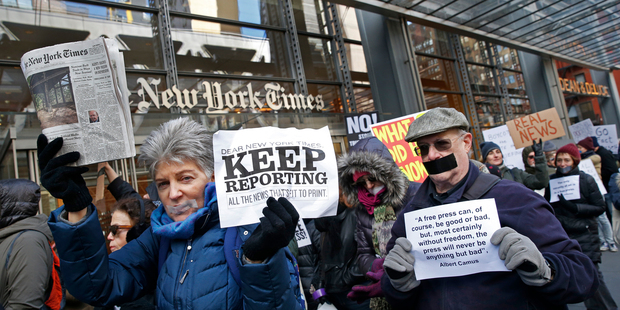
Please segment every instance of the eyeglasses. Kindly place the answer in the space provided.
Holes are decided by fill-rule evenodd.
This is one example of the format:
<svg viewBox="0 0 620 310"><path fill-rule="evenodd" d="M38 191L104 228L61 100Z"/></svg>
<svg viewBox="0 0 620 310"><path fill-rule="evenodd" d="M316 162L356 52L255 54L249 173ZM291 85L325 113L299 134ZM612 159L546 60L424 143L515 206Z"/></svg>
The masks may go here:
<svg viewBox="0 0 620 310"><path fill-rule="evenodd" d="M457 137L452 139L440 139L436 141L436 142L432 144L436 150L440 152L449 150L452 146L453 141L455 141L460 138L464 136L465 135L461 135ZM423 143L422 144L418 143L416 147L414 149L416 155L419 156L427 156L430 150L430 148L431 144Z"/></svg>
<svg viewBox="0 0 620 310"><path fill-rule="evenodd" d="M371 176L365 177L367 176L364 176L360 178L352 185L359 187L365 186L367 181L372 182L370 183L378 181L377 180L375 177Z"/></svg>
<svg viewBox="0 0 620 310"><path fill-rule="evenodd" d="M126 229L124 230L131 229L132 227L132 225L110 225L109 229L109 233L111 233L114 237L118 233L120 229Z"/></svg>
<svg viewBox="0 0 620 310"><path fill-rule="evenodd" d="M528 155L528 159L533 159L536 157L533 155Z"/></svg>

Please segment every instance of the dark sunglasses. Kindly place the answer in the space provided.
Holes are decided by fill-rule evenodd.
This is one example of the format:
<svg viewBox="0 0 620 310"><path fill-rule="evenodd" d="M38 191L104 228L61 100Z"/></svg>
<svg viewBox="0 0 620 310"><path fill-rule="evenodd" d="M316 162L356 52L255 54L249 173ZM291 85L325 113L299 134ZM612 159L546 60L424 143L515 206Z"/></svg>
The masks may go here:
<svg viewBox="0 0 620 310"><path fill-rule="evenodd" d="M366 184L366 180L370 182L374 182L378 180L375 177L371 176L365 177L367 176L364 176L360 178L354 183L354 187L355 186L359 187L367 185Z"/></svg>
<svg viewBox="0 0 620 310"><path fill-rule="evenodd" d="M536 157L533 155L528 155L528 159L533 159Z"/></svg>
<svg viewBox="0 0 620 310"><path fill-rule="evenodd" d="M461 135L453 139L440 139L436 141L436 142L432 144L436 150L440 152L449 150L452 146L452 141L454 141L464 136L465 135ZM416 155L419 156L427 156L430 150L430 148L431 144L423 143L418 143L416 147L414 149Z"/></svg>
<svg viewBox="0 0 620 310"><path fill-rule="evenodd" d="M114 237L118 233L119 229L130 229L133 227L130 225L110 225L109 229L109 233L111 233Z"/></svg>

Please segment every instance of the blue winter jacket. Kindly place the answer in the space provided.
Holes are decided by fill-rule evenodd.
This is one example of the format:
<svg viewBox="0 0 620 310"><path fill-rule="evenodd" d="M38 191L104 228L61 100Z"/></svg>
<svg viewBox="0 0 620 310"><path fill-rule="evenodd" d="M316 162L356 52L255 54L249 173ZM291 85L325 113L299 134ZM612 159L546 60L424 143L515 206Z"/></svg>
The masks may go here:
<svg viewBox="0 0 620 310"><path fill-rule="evenodd" d="M479 199L494 198L501 226L510 227L531 239L536 245L555 272L551 282L539 287L525 285L516 272L486 272L459 277L441 278L422 280L419 286L408 292L400 292L393 288L386 272L381 282L384 294L394 309L478 309L566 309L566 303L575 303L580 302L592 295L597 289L599 284L596 268L590 259L580 251L579 244L574 240L569 239L561 225L554 215L553 210L543 197L519 183L503 179ZM404 214L411 211L432 207L436 204L429 196L428 187L433 185L428 177L415 196L399 216L392 229L392 238L388 244L388 249L392 250L396 238L406 236L404 218ZM442 204L447 204L464 200L463 193L470 187L481 172L471 162L465 184L449 196Z"/></svg>
<svg viewBox="0 0 620 310"><path fill-rule="evenodd" d="M64 205L50 215L49 224L56 241L64 282L71 293L80 300L96 306L114 305L137 299L155 287L158 309L303 309L294 294L290 273L292 265L285 255L284 248L263 263L243 265L238 258L242 288L238 287L228 267L223 250L225 229L220 228L216 201L208 206L212 210L196 220L193 235L187 240L172 239L166 259L158 274L158 262L160 237L154 234L151 228L119 250L108 255L94 205L89 206L89 215L84 220L73 225L59 218L64 209ZM244 241L252 234L248 231L241 236Z"/></svg>

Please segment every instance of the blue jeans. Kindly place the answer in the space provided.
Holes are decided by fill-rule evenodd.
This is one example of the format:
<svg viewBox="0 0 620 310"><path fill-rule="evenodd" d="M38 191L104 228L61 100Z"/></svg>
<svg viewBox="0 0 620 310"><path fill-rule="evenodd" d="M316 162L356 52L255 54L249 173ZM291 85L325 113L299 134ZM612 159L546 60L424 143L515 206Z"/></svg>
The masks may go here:
<svg viewBox="0 0 620 310"><path fill-rule="evenodd" d="M601 242L601 244L606 243L610 245L610 244L614 244L614 240L611 225L605 213L603 213L597 217L598 225L599 238Z"/></svg>

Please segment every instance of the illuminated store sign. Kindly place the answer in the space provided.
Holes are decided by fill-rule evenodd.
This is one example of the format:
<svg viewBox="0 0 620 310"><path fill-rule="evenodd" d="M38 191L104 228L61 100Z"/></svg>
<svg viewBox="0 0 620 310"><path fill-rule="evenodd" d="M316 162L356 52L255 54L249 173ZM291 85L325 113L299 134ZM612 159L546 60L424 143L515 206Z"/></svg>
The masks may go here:
<svg viewBox="0 0 620 310"><path fill-rule="evenodd" d="M137 104L139 111L146 112L152 104L159 109L163 106L169 108L175 105L182 109L191 109L199 103L206 103L208 113L216 113L226 109L232 110L239 109L256 109L269 108L275 111L282 109L301 110L314 110L321 111L325 106L322 95L305 95L285 93L285 88L276 83L269 83L264 85L264 95L259 91L253 91L252 83L248 83L245 88L236 92L230 91L223 93L219 82L202 81L203 90L196 90L178 89L176 85L161 92L157 92L157 86L161 83L161 79L154 79L149 82L143 78L137 78L140 88L137 93L143 100ZM151 101L146 101L145 95L149 96Z"/></svg>
<svg viewBox="0 0 620 310"><path fill-rule="evenodd" d="M598 85L591 83L583 82L579 82L575 80L559 78L560 85L563 92L577 93L586 95L599 96L609 97L608 87L602 85Z"/></svg>

